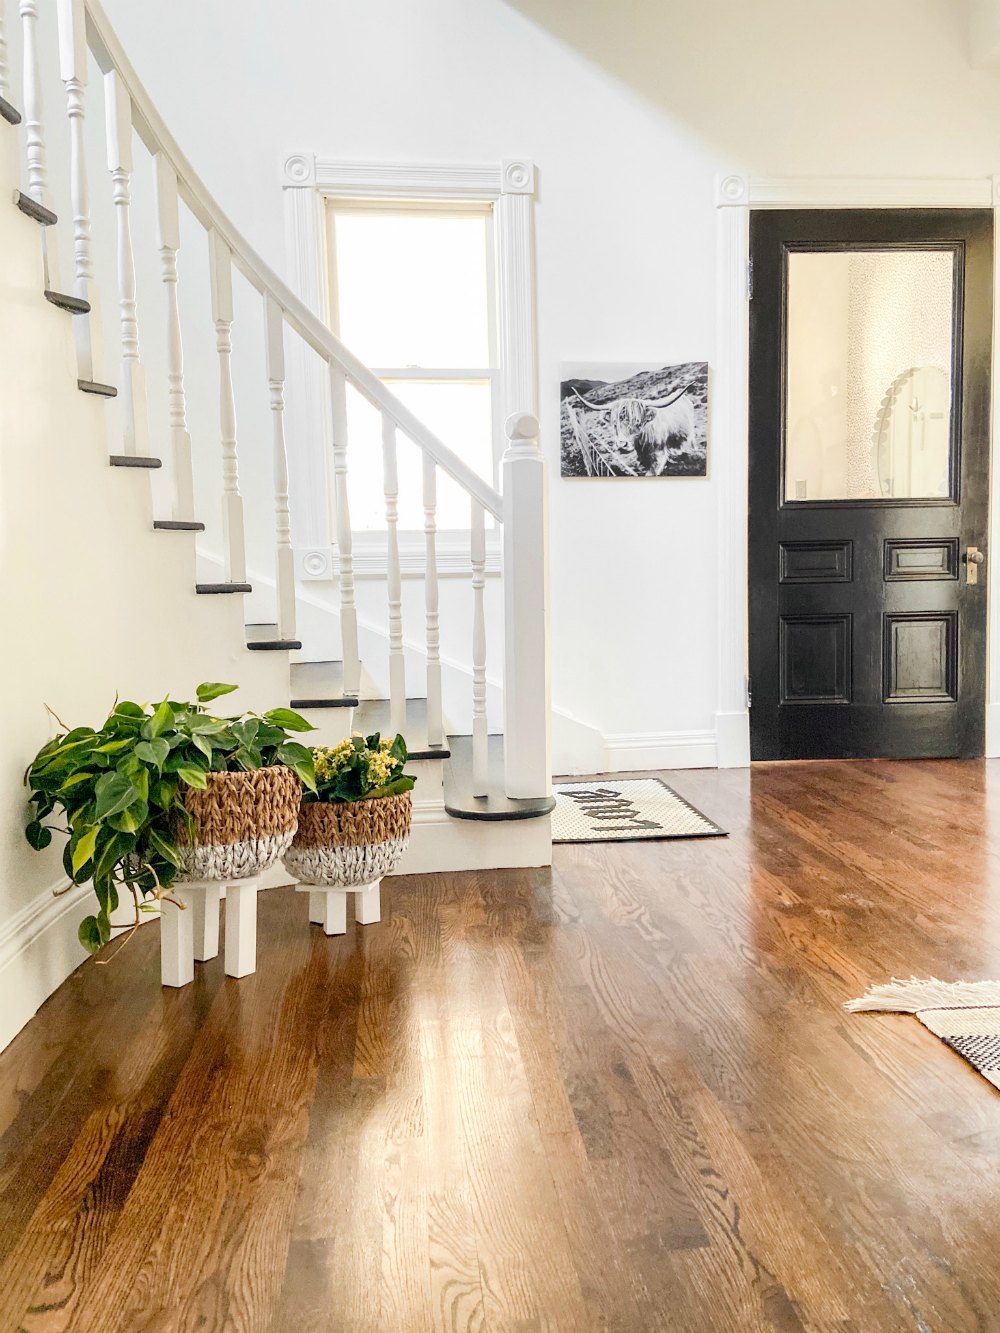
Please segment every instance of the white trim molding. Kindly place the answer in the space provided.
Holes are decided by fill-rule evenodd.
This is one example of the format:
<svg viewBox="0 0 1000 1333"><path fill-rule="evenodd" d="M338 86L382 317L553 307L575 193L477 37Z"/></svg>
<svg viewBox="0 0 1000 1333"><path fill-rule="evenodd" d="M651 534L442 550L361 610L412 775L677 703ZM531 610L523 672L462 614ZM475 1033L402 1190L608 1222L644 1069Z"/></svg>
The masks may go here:
<svg viewBox="0 0 1000 1333"><path fill-rule="evenodd" d="M1000 177L938 178L763 177L731 172L717 176L715 191L717 214L717 341L712 393L714 467L719 487L717 531L718 565L718 697L716 724L719 767L744 766L750 763L749 716L746 706L748 646L747 516L748 512L748 305L749 217L751 208L1000 208ZM987 756L1000 756L1000 599L988 592ZM991 454L990 547L1000 551L1000 478ZM1000 429L997 383L1000 376L1000 346L995 318L993 360L993 437ZM1000 229L995 227L994 280L994 313L1000 311Z"/></svg>
<svg viewBox="0 0 1000 1333"><path fill-rule="evenodd" d="M87 886L57 895L52 888L44 890L6 921L0 931L0 1051L5 1047L37 1011L40 1006L87 956L79 942L77 933L79 922L86 913L85 902L91 891Z"/></svg>
<svg viewBox="0 0 1000 1333"><path fill-rule="evenodd" d="M719 760L716 733L709 730L693 730L660 733L610 734L605 737L604 772L620 772L665 769L710 768L718 766Z"/></svg>
<svg viewBox="0 0 1000 1333"><path fill-rule="evenodd" d="M493 219L498 378L495 418L497 431L511 413L537 411L537 366L534 305L533 210L536 185L536 168L530 160L510 157L491 164L391 163L342 162L302 151L286 157L280 178L285 201L285 226L290 286L327 325L330 321L325 231L325 199L392 199L453 202L472 201L492 205ZM333 577L334 566L326 554L335 543L335 525L329 502L329 429L321 436L305 428L309 421L329 420L326 378L308 367L304 354L288 367L288 441L299 577L315 580ZM498 434L494 453L499 459L503 442Z"/></svg>

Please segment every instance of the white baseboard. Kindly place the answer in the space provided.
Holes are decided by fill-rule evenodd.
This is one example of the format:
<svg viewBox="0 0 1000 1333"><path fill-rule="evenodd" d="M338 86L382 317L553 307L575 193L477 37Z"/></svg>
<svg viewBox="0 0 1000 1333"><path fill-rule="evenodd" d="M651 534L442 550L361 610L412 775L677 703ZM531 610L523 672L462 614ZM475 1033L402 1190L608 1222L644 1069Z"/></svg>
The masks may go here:
<svg viewBox="0 0 1000 1333"><path fill-rule="evenodd" d="M547 866L551 864L551 825L549 817L496 822L458 819L448 815L442 803L436 807L430 803L415 807L409 846L395 874L418 874L487 869Z"/></svg>
<svg viewBox="0 0 1000 1333"><path fill-rule="evenodd" d="M719 768L750 767L750 757L749 712L745 709L733 712L716 712L716 731L718 747L718 764Z"/></svg>
<svg viewBox="0 0 1000 1333"><path fill-rule="evenodd" d="M717 763L717 745L715 732L706 730L657 733L613 734L605 737L604 772L612 772L664 769L715 767Z"/></svg>
<svg viewBox="0 0 1000 1333"><path fill-rule="evenodd" d="M0 931L0 1049L4 1048L36 1013L38 1009L88 955L79 943L77 933L79 922L88 913L87 901L92 892L88 886L57 897L48 888L6 922Z"/></svg>

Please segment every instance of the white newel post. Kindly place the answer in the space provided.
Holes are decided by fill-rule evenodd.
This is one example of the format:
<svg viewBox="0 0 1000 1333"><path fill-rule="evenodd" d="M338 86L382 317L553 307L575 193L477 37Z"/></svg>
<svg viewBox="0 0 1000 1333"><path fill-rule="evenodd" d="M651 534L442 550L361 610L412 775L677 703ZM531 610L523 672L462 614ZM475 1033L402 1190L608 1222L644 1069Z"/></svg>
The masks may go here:
<svg viewBox="0 0 1000 1333"><path fill-rule="evenodd" d="M70 139L70 188L73 220L74 282L73 294L91 305L90 314L74 317L73 326L77 349L79 378L88 382L100 379L102 371L100 364L100 321L93 267L91 226L84 119L88 68L84 0L57 0L60 66L60 74L66 89Z"/></svg>
<svg viewBox="0 0 1000 1333"><path fill-rule="evenodd" d="M296 633L296 604L294 559L291 536L288 463L284 424L284 385L285 381L284 318L282 309L272 297L265 296L266 365L273 425L273 475L275 499L276 589L278 638L293 641Z"/></svg>
<svg viewBox="0 0 1000 1333"><path fill-rule="evenodd" d="M436 465L433 458L423 454L423 497L425 546L426 681L428 745L441 746L444 740L440 646L439 598L436 541Z"/></svg>
<svg viewBox="0 0 1000 1333"><path fill-rule="evenodd" d="M331 362L331 398L333 409L333 461L340 603L341 648L343 664L343 686L345 695L356 695L359 689L361 669L359 651L353 558L353 540L348 493L346 387L344 373Z"/></svg>
<svg viewBox="0 0 1000 1333"><path fill-rule="evenodd" d="M535 416L515 412L504 423L508 444L502 460L503 517L503 565L505 644L504 695L505 736L504 745L506 794L514 799L547 796L551 787L547 471L537 441L539 426Z"/></svg>
<svg viewBox="0 0 1000 1333"><path fill-rule="evenodd" d="M225 571L225 581L239 583L246 581L246 564L243 499L239 487L236 411L231 362L232 347L231 332L233 317L232 260L229 247L214 228L209 233L210 274L213 318L216 331L219 361L220 393L219 402L223 492L222 500Z"/></svg>
<svg viewBox="0 0 1000 1333"><path fill-rule="evenodd" d="M156 155L156 180L158 237L161 259L161 272L167 307L167 367L168 403L174 488L173 517L176 521L191 522L195 511L192 451L187 422L183 370L183 349L178 297L178 271L177 258L180 240L177 177L170 162L162 152Z"/></svg>
<svg viewBox="0 0 1000 1333"><path fill-rule="evenodd" d="M473 796L480 797L488 795L488 736L487 715L485 599L485 510L476 500L471 501L471 555L473 597L472 692L472 728L473 762L472 770Z"/></svg>
<svg viewBox="0 0 1000 1333"><path fill-rule="evenodd" d="M388 414L382 413L382 428L383 463L387 550L387 590L390 703L390 729L393 734L404 733L406 722L406 694L402 620L402 588L398 533L398 477L396 431L395 423Z"/></svg>
<svg viewBox="0 0 1000 1333"><path fill-rule="evenodd" d="M122 345L121 387L124 429L123 452L129 455L149 455L148 414L144 370L140 359L136 297L136 282L130 216L133 159L131 98L115 70L105 74L108 165L113 184L113 199L116 217L116 252Z"/></svg>

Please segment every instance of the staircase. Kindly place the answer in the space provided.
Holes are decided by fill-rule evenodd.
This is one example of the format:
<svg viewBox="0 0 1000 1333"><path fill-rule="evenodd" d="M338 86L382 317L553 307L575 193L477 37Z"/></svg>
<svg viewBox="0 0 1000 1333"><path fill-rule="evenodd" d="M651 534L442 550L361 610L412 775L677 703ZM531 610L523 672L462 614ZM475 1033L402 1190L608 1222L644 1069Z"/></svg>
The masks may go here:
<svg viewBox="0 0 1000 1333"><path fill-rule="evenodd" d="M248 574L248 535L273 548L273 621L245 624L235 652L236 673L261 686L261 654L277 669L264 673L317 728L310 741L331 744L350 731L404 733L416 776L414 830L402 873L548 864L551 850L546 517L546 479L534 417L525 411L508 419L500 491L491 486L411 413L257 255L193 171L144 90L96 0L56 0L58 27L48 42L37 0L18 0L16 28L8 24L0 2L0 133L19 137L13 205L38 232L43 277L37 292L71 320L78 390L99 406L119 398L121 435L107 442L108 463L134 479L120 494L123 507L159 472L169 473L169 511L158 517L164 487L144 495L157 539L170 546L167 571L177 569L177 544L185 544L193 572L206 524L195 512L195 455L188 420L178 261L183 210L203 228L210 269L210 318L216 337L221 469L212 501L222 514L223 567L191 580L224 634L235 634L232 607L253 592L254 576ZM300 634L302 592L295 575L288 477L291 448L285 429L285 355L295 341L305 346L329 376L329 419L313 423L331 442L338 609L325 623L324 641L305 652ZM355 590L346 414L337 410L350 385L381 415L386 537L386 661L375 664L361 660ZM267 404L258 424L271 438L271 531L250 534L243 492L234 382L234 273L260 296ZM469 701L456 728L444 709L435 517L437 481L445 473L469 497ZM422 669L417 680L407 678L398 529L399 490L397 458L400 448L420 451L425 554ZM166 315L164 365L147 365L140 355L135 250L153 239L133 226L136 144L152 157L158 249ZM492 518L502 530L503 644L492 674L503 682L502 732L491 734L487 716L488 653L485 604L486 528ZM57 233L66 223L52 206L50 144L57 129L68 142L72 272L62 277ZM114 212L116 291L98 291L92 243L92 196ZM154 373L166 382L170 448L161 459L152 449L146 378ZM107 161L95 164L87 118L89 69L94 61L103 81ZM102 299L118 305L118 368L113 374L99 310ZM42 93L56 68L65 93L65 118ZM388 682L384 697L366 697L379 678ZM107 189L99 195L96 183L106 166Z"/></svg>

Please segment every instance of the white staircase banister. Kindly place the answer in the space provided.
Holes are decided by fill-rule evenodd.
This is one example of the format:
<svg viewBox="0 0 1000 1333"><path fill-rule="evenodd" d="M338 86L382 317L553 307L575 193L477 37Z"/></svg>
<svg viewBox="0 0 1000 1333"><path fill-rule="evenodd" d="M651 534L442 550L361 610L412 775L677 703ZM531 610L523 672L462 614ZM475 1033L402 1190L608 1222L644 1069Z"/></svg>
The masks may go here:
<svg viewBox="0 0 1000 1333"><path fill-rule="evenodd" d="M88 43L100 69L106 74L114 71L131 98L133 128L151 154L163 154L171 163L177 176L179 194L206 231L215 232L229 250L234 264L255 289L281 307L286 322L323 358L338 365L348 381L381 413L390 417L402 433L429 456L490 513L502 522L503 508L501 495L432 432L354 355L265 262L221 210L173 138L135 72L98 0L86 0Z"/></svg>

